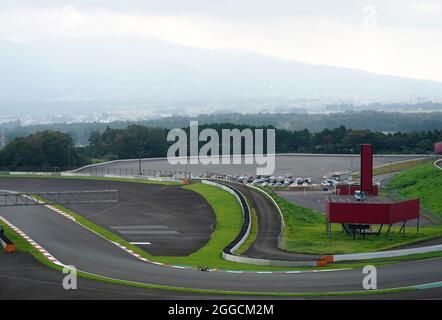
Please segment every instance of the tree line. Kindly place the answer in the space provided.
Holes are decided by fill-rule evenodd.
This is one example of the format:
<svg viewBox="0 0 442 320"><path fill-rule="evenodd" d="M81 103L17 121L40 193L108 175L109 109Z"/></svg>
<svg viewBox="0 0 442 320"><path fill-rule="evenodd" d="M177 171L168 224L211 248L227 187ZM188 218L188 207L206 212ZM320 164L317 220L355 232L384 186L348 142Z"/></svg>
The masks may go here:
<svg viewBox="0 0 442 320"><path fill-rule="evenodd" d="M75 147L72 139L69 134L53 131L38 132L25 137L13 139L0 154L0 169L5 170L43 170L47 171L64 170L98 161L133 158L166 157L169 146L174 142L167 141L167 136L169 129L158 127L148 127L137 125L131 125L126 128L120 129L106 128L105 132L93 131L89 138L89 145L82 147ZM210 128L216 130L221 137L221 129L276 129L276 153L360 153L360 143L372 143L377 154L425 154L432 151L434 143L442 140L442 130L396 133L387 134L368 130L361 130L349 129L343 126L333 129L326 129L314 133L307 129L294 131L267 126L263 127L239 125L228 123L217 123L219 124L200 125L199 130ZM184 127L185 132L189 132L189 127Z"/></svg>
<svg viewBox="0 0 442 320"><path fill-rule="evenodd" d="M248 114L232 113L199 115L195 117L183 116L174 116L157 119L134 121L116 121L108 124L99 122L83 123L65 123L25 126L3 127L0 123L0 129L4 129L9 140L19 137L23 137L36 132L50 130L63 132L71 135L76 145L87 145L90 135L95 131L102 133L109 127L113 129L124 129L133 124L149 127L172 128L178 128L188 126L191 120L196 120L201 124L224 123L231 123L237 125L258 126L273 126L279 129L284 129L292 131L301 131L306 128L311 132L319 132L327 128L337 128L344 126L349 129L360 130L366 129L376 132L417 132L429 130L438 130L442 128L442 112L422 112L408 113L366 110L362 111L349 111L326 114L290 113L264 113Z"/></svg>

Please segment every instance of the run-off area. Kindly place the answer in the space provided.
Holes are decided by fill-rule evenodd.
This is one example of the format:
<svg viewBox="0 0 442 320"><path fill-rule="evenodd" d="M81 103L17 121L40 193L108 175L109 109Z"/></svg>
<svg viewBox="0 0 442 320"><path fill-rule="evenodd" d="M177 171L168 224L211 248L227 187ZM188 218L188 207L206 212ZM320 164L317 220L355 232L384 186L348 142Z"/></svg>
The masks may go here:
<svg viewBox="0 0 442 320"><path fill-rule="evenodd" d="M69 209L126 240L138 246L150 254L160 256L186 256L203 247L209 241L216 220L212 209L205 199L195 192L176 186L93 180L69 179L19 178L0 178L0 190L11 190L23 192L66 191L99 190L118 189L118 203L71 204L63 206Z"/></svg>

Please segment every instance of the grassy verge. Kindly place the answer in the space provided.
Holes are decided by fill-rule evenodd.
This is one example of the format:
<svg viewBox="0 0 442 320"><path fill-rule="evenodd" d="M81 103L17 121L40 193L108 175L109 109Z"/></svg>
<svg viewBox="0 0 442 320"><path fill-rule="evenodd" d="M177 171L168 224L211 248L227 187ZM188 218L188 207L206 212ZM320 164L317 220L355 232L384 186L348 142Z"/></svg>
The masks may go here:
<svg viewBox="0 0 442 320"><path fill-rule="evenodd" d="M192 184L184 187L194 191L204 196L216 213L217 222L215 230L209 242L200 250L186 257L165 257L153 256L133 245L109 231L97 225L77 214L61 206L56 206L75 217L78 222L110 240L121 244L150 260L171 264L193 266L205 265L216 269L256 271L263 270L271 271L310 269L312 268L291 268L256 266L242 264L226 261L221 256L222 249L235 238L242 228L242 214L239 204L232 195L216 187L200 184ZM365 240L353 240L342 233L340 226L333 226L332 239L328 240L325 235L325 221L323 215L315 211L297 206L285 200L273 193L269 192L279 205L284 215L286 226L284 233L283 249L291 251L325 254L364 252L390 248L437 236L441 233L440 227L421 228L421 235L415 235L411 229L405 238L397 234L397 228L393 229L392 239L388 240L384 237L369 237ZM346 268L356 264L346 263L332 264L328 268ZM252 243L253 233L257 233L257 223L253 224L252 231L248 241ZM377 263L383 264L391 262L391 258L387 260L378 259ZM256 212L251 218L256 221Z"/></svg>
<svg viewBox="0 0 442 320"><path fill-rule="evenodd" d="M247 251L251 246L256 239L258 232L258 221L255 208L254 209L251 205L250 207L251 213L251 229L248 237L241 247L236 251L236 254L240 255Z"/></svg>
<svg viewBox="0 0 442 320"><path fill-rule="evenodd" d="M26 240L8 226L7 225L2 223L3 228L9 239L15 244L17 252L18 251L23 252L27 252L31 254L40 262L47 266L58 269L61 269L61 267L56 265L51 262L40 252L36 249Z"/></svg>
<svg viewBox="0 0 442 320"><path fill-rule="evenodd" d="M433 164L427 163L427 164L419 166L402 173L395 175L391 182L385 187L386 190L392 192L397 192L404 197L409 198L420 198L421 206L430 210L441 218L442 218L442 170L435 168Z"/></svg>
<svg viewBox="0 0 442 320"><path fill-rule="evenodd" d="M106 277L89 273L82 271L78 271L78 276L87 279L121 285L133 286L141 288L162 290L200 294L249 296L282 296L302 297L309 296L313 297L318 296L344 296L349 295L372 294L395 293L415 290L412 288L403 288L369 291L339 292L326 292L320 293L316 292L294 293L266 292L253 292L231 291L199 289L179 287L151 284L124 280ZM57 270L62 270L61 266L56 265L51 262L19 235L14 231L5 225L4 228L9 237L16 245L17 251L27 252L31 253L36 259L45 265Z"/></svg>
<svg viewBox="0 0 442 320"><path fill-rule="evenodd" d="M209 241L204 247L190 255L185 257L165 256L155 256L151 255L108 230L95 224L89 220L74 212L60 205L54 205L59 209L73 216L77 222L92 230L107 239L125 246L149 260L172 265L190 266L194 267L205 266L216 269L255 271L262 271L299 270L299 268L272 267L243 264L227 261L222 258L222 250L230 243L234 240L241 230L243 220L241 208L235 197L229 193L219 188L212 186L199 183L196 183L182 187L198 193L204 197L212 207L216 215L217 223Z"/></svg>
<svg viewBox="0 0 442 320"><path fill-rule="evenodd" d="M325 231L325 216L317 211L299 206L289 202L271 191L266 190L278 204L283 214L286 225L284 229L281 245L282 249L294 252L298 252L324 254L335 254L356 253L376 251L389 249L442 235L442 226L421 227L419 235L412 228L408 228L408 231L405 237L398 233L400 227L393 227L390 239L384 234L377 236L367 236L365 240L361 239L352 240L354 239L344 234L340 225L332 224L332 239L327 239Z"/></svg>
<svg viewBox="0 0 442 320"><path fill-rule="evenodd" d="M412 159L414 160L410 160L396 163L392 163L391 166L391 172L394 173L414 168L423 164L427 163L429 161L426 159ZM374 176L386 174L390 173L390 165L388 164L379 166L373 168L373 174ZM352 177L355 181L355 179L359 179L359 173L355 173Z"/></svg>
<svg viewBox="0 0 442 320"><path fill-rule="evenodd" d="M426 163L429 161L426 159L413 159L415 160L411 160L397 163L392 163L391 168L391 172L397 172L407 170L418 166ZM390 171L390 165L388 164L386 165L378 166L373 169L373 175L377 175L388 174Z"/></svg>

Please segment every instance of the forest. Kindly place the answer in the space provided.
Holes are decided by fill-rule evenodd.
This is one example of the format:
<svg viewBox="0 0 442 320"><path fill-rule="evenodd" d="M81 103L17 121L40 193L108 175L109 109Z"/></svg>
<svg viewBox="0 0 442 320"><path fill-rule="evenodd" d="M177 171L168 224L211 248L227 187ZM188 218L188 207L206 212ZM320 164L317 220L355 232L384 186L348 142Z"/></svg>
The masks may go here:
<svg viewBox="0 0 442 320"><path fill-rule="evenodd" d="M137 125L131 125L123 129L115 129L108 127L102 132L96 131L92 132L87 146L76 147L71 136L66 133L48 130L13 139L0 154L0 170L35 170L48 171L67 170L87 164L100 161L133 158L166 157L169 146L174 142L167 141L167 136L169 129L157 127L149 127ZM442 130L411 132L385 133L366 130L347 129L344 125L334 129L325 129L318 132L312 132L307 129L295 131L280 129L270 126L259 127L242 125L237 125L230 123L220 123L199 126L200 131L206 128L213 128L221 135L222 129L275 129L276 133L276 153L341 153L345 154L358 153L360 144L365 143L372 143L376 154L426 154L432 152L434 143L442 140ZM189 127L183 127L185 131L189 132Z"/></svg>

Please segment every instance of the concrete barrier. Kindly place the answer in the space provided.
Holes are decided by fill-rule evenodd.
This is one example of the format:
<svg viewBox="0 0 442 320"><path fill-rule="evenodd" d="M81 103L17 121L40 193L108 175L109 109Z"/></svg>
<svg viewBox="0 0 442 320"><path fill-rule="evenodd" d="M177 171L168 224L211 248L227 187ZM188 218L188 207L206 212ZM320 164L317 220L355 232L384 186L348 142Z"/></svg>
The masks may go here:
<svg viewBox="0 0 442 320"><path fill-rule="evenodd" d="M70 177L95 177L124 179L145 180L149 181L166 182L177 182L181 183L183 179L170 178L164 177L138 176L128 176L124 175L124 176L110 174L96 175L88 173L63 172L54 172L56 173L50 172L12 172L12 171L7 173L11 176L17 175L41 176L47 176Z"/></svg>
<svg viewBox="0 0 442 320"><path fill-rule="evenodd" d="M312 260L310 261L294 261L262 259L252 258L244 256L241 256L223 253L223 257L225 260L239 263L255 265L263 266L286 267L315 267L319 266L317 261Z"/></svg>
<svg viewBox="0 0 442 320"><path fill-rule="evenodd" d="M348 254L339 255L327 256L327 259L333 260L329 262L348 261L353 261L374 259L383 258L397 257L410 255L417 254L430 253L435 252L442 251L442 245L436 245L432 246L429 246L417 248L403 249L385 251L377 252L366 253Z"/></svg>
<svg viewBox="0 0 442 320"><path fill-rule="evenodd" d="M236 243L232 244L232 246L228 253L234 254L242 245L247 239L250 233L251 229L251 222L250 209L248 206L247 201L245 201L245 205L247 208L244 207L243 202L240 197L240 192L232 187L227 186L223 184L214 182L209 180L202 180L202 183L210 185L215 186L224 190L235 196L239 203L241 207L244 218L244 221L248 221L247 222L246 230L243 236L239 239L235 239ZM245 216L248 215L248 217Z"/></svg>
<svg viewBox="0 0 442 320"><path fill-rule="evenodd" d="M247 223L247 230L241 238L235 240L235 243L231 244L231 249L225 248L222 253L223 258L228 261L239 263L263 266L286 267L314 267L327 265L326 264L323 259L317 260L300 261L294 260L279 260L267 259L253 258L245 256L236 255L235 252L247 239L250 233L251 227L251 211L244 196L235 188L231 186L207 180L202 180L203 183L218 187L234 195L239 202L241 206L244 216L249 215L248 219L244 219ZM247 208L243 206L243 202L246 202ZM243 201L241 199L243 196Z"/></svg>

